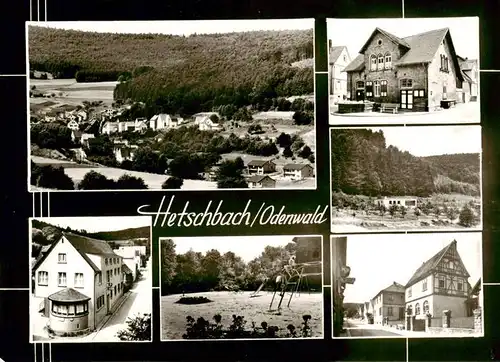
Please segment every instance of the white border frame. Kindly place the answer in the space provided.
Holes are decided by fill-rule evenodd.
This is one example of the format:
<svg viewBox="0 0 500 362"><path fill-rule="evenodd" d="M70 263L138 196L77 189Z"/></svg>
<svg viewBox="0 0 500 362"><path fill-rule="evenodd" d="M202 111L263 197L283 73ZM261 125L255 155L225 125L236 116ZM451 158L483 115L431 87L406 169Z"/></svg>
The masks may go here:
<svg viewBox="0 0 500 362"><path fill-rule="evenodd" d="M225 339L162 339L163 335L162 320L163 322L161 283L161 262L162 258L161 251L162 239L170 239L174 241L180 239L194 239L198 237L167 237L163 236L158 238L159 254L158 252L159 264L159 303L160 325L160 342L169 342L173 343L180 342L217 342L217 343L241 341L278 341L321 340L325 340L325 327L324 312L325 308L324 297L325 293L324 288L324 265L325 261L323 236L318 234L300 235L293 234L291 235L253 235L248 237L257 238L267 238L275 236L290 236L290 243L294 237L319 237L321 240L321 252L322 268L321 279L322 287L321 285L322 309L321 313L322 327L322 336L318 337L278 338L247 338ZM223 238L228 239L242 237L240 236L207 236L213 238Z"/></svg>
<svg viewBox="0 0 500 362"><path fill-rule="evenodd" d="M330 127L329 132L329 156L330 178L330 197L329 201L330 207L330 232L335 235L346 234L354 234L403 233L415 233L426 232L430 233L461 232L477 232L483 230L483 214L484 210L483 193L483 149L482 134L481 132L479 142L482 150L479 153L479 171L480 175L479 179L480 219L478 225L474 227L457 229L451 228L435 228L393 229L381 229L375 230L367 229L356 231L351 231L341 230L343 226L340 223L335 229L333 222L334 219L333 214L332 200L333 192L333 185L331 177L332 161L331 153L332 147L331 135L334 130L353 129L366 130L364 129L380 128L383 130L387 128L419 127L417 128L445 127L450 129L453 127L479 127L482 132L482 128L480 124L456 124L452 125L407 125L387 126L367 126L357 127L353 126L339 127Z"/></svg>
<svg viewBox="0 0 500 362"><path fill-rule="evenodd" d="M325 72L316 72L316 56L315 58L316 44L315 30L316 20L313 18L303 18L302 20L311 21L312 25L311 29L313 34L313 82L314 128L315 142L313 154L315 158L314 167L314 186L301 188L293 187L269 188L214 188L186 189L165 190L163 189L147 189L143 190L133 189L109 190L68 190L44 189L34 190L31 184L31 141L30 137L31 123L30 98L29 95L30 88L29 67L29 26L37 26L37 21L25 21L26 55L26 76L27 120L27 153L28 157L27 188L28 192L32 193L43 192L65 192L69 193L80 192L125 192L129 191L140 192L162 192L169 191L194 192L201 191L205 192L230 191L270 191L314 190L318 190L317 172L318 168L317 163L318 139L317 131L316 102L316 74L321 74ZM197 20L171 20L170 22L200 22ZM274 20L291 21L300 20L302 19L292 19L286 18L284 19L272 19ZM209 22L226 21L228 20L203 20L203 22ZM249 21L251 20L237 19L243 21ZM259 19L252 19L258 22ZM111 23L112 21L105 21Z"/></svg>
<svg viewBox="0 0 500 362"><path fill-rule="evenodd" d="M386 121L380 120L380 117L374 116L336 116L331 113L330 108L330 97L328 103L328 122L329 126L340 127L345 127L353 125L358 126L371 127L383 124L392 125L422 125L433 124L437 125L472 124L481 124L481 114L480 75L481 71L480 64L480 58L481 22L479 16L445 17L441 17L405 18L404 13L405 6L402 0L402 18L352 18L348 20L359 21L363 20L367 21L378 20L382 25L384 21L389 21L402 20L402 27L406 21L427 20L431 19L437 21L444 21L451 18L455 19L476 18L478 22L478 34L479 36L477 40L479 51L477 55L477 61L478 65L477 70L478 79L477 86L477 101L479 110L476 119L472 120L466 120L454 121L454 120L434 122L423 119L419 121L412 121L412 116L418 116L410 112L404 116L400 114L396 115L387 114L386 116L391 118L390 123ZM348 19L332 18L326 18L327 30L326 35L328 40L331 40L328 36L328 24L338 20L346 20ZM330 54L328 44L327 45L327 52L328 66ZM327 92L330 96L330 87ZM433 114L433 112L426 112L429 114ZM421 116L427 118L426 114ZM329 77L329 87L330 85L330 75ZM355 60L355 57L350 60ZM340 120L335 120L337 118Z"/></svg>
<svg viewBox="0 0 500 362"><path fill-rule="evenodd" d="M407 339L407 349L410 340L429 339L449 339L447 338L459 339L463 338L470 339L485 338L484 315L485 306L484 303L484 286L483 282L484 276L483 239L483 233L481 229L480 231L475 231L474 233L478 234L479 238L478 242L480 247L480 259L481 273L480 277L481 283L481 301L480 299L482 314L482 330L481 334L448 334L436 335L430 334L426 336L413 336L409 335L387 336L382 336L336 337L334 335L334 313L333 309L334 305L335 292L332 287L332 333L332 339L339 340L352 340L387 339ZM332 244L335 238L347 237L347 243L349 243L349 236L376 236L372 234L355 235L351 234L344 234L342 235L331 235L330 240L331 260L333 260L333 253ZM452 234L458 234L461 232L446 232L444 233L434 233L437 234L449 235ZM332 267L331 270L332 285L333 285L334 275L334 271ZM431 233L418 233L424 237ZM401 236L405 239L406 234ZM407 240L402 240L403 244ZM405 305L406 303L406 294L405 296Z"/></svg>
<svg viewBox="0 0 500 362"><path fill-rule="evenodd" d="M124 343L141 343L141 344L153 342L153 317L154 313L153 298L153 248L152 238L153 230L151 217L145 216L129 216L131 218L144 218L145 221L149 217L149 224L150 232L149 236L150 250L151 270L149 272L151 280L151 286L150 291L151 299L150 310L151 318L151 339L148 341L126 341L116 340L118 341L110 340L104 341L96 340L86 341L72 340L68 338L68 340L59 340L55 338L48 341L34 341L33 336L33 322L31 314L33 300L32 285L33 280L31 276L32 272L31 258L32 248L32 221L35 220L43 221L48 218L53 219L57 218L62 219L81 218L83 217L51 217L47 216L45 217L31 217L28 219L29 227L29 256L28 254L29 268L29 343L35 346L35 350L37 344L41 345L46 344L82 344L105 343L119 344ZM110 219L116 218L123 218L128 216L103 216ZM102 216L82 216L86 218L103 218ZM91 334L97 331L95 330L88 333Z"/></svg>

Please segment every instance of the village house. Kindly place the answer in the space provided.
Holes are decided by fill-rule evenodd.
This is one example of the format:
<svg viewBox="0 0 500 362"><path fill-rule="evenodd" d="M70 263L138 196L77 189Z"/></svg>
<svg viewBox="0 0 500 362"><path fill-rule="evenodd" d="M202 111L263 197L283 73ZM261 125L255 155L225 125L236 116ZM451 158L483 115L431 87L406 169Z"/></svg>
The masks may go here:
<svg viewBox="0 0 500 362"><path fill-rule="evenodd" d="M330 95L333 96L333 103L336 103L347 98L347 74L345 71L346 66L352 61L346 46L332 46L332 40L329 40L329 67L330 89Z"/></svg>
<svg viewBox="0 0 500 362"><path fill-rule="evenodd" d="M344 291L347 284L354 284L355 278L350 276L351 268L346 264L347 256L347 237L333 237L331 244L332 289L334 305L333 309L334 331L334 336L339 337L344 330L343 326L344 318L344 312L345 312L343 304L344 296Z"/></svg>
<svg viewBox="0 0 500 362"><path fill-rule="evenodd" d="M173 128L177 128L183 121L182 117L172 116L162 113L154 116L150 119L149 124L149 128L153 130L160 130Z"/></svg>
<svg viewBox="0 0 500 362"><path fill-rule="evenodd" d="M373 311L374 323L379 324L384 324L388 321L403 321L405 316L405 287L399 283L393 282L391 285L379 291L370 301L373 307Z"/></svg>
<svg viewBox="0 0 500 362"><path fill-rule="evenodd" d="M143 132L147 130L149 128L148 125L147 119L143 118L137 118L135 122L134 129L134 131L139 132Z"/></svg>
<svg viewBox="0 0 500 362"><path fill-rule="evenodd" d="M113 133L119 132L118 131L118 122L116 122L106 121L103 126L101 132L101 133L109 135Z"/></svg>
<svg viewBox="0 0 500 362"><path fill-rule="evenodd" d="M276 186L276 180L266 175L253 175L247 179L248 184L249 188L275 188Z"/></svg>
<svg viewBox="0 0 500 362"><path fill-rule="evenodd" d="M122 263L128 267L132 273L132 281L136 281L139 271L140 266L141 268L141 252L139 247L131 246L121 246L117 249L114 249L114 252L118 255L122 257Z"/></svg>
<svg viewBox="0 0 500 362"><path fill-rule="evenodd" d="M263 175L267 173L272 173L276 171L276 164L271 160L251 160L247 165L248 174L253 175Z"/></svg>
<svg viewBox="0 0 500 362"><path fill-rule="evenodd" d="M471 288L468 279L470 275L466 269L457 250L457 242L454 240L418 268L406 285L406 311L408 316L413 316L417 319L425 319L427 313L441 321L444 311L451 311L451 318L460 318L467 317L467 302Z"/></svg>
<svg viewBox="0 0 500 362"><path fill-rule="evenodd" d="M469 102L473 102L477 101L478 93L478 84L479 80L478 73L479 75L478 62L476 59L471 59L463 58L459 56L458 59L459 60L460 68L464 78L462 85L462 97L461 102L465 103Z"/></svg>
<svg viewBox="0 0 500 362"><path fill-rule="evenodd" d="M65 233L38 259L32 269L35 284L33 297L40 313L48 319L48 326L56 334L70 334L90 332L94 330L120 299L123 293L122 257L114 253L110 246L106 242L71 233Z"/></svg>
<svg viewBox="0 0 500 362"><path fill-rule="evenodd" d="M397 196L393 197L385 197L375 200L377 206L384 206L388 209L393 206L395 205L399 207L403 206L406 208L416 208L418 205L418 200L416 197L408 196Z"/></svg>
<svg viewBox="0 0 500 362"><path fill-rule="evenodd" d="M73 131L79 130L79 125L77 121L76 120L72 120L68 122L67 125L68 128Z"/></svg>
<svg viewBox="0 0 500 362"><path fill-rule="evenodd" d="M135 154L135 150L138 149L138 145L130 145L127 143L115 143L113 147L113 152L115 156L116 162L121 163L126 160L133 160L134 154Z"/></svg>
<svg viewBox="0 0 500 362"><path fill-rule="evenodd" d="M396 104L399 110L410 111L430 111L443 107L447 107L457 100L457 93L464 81L449 29L439 29L411 36L400 38L381 29L376 28L361 49L358 55L346 68L349 99L360 101L368 100L382 104Z"/></svg>
<svg viewBox="0 0 500 362"><path fill-rule="evenodd" d="M314 176L314 168L309 164L288 164L283 167L283 176L289 178L293 180L300 180L305 178L309 178Z"/></svg>

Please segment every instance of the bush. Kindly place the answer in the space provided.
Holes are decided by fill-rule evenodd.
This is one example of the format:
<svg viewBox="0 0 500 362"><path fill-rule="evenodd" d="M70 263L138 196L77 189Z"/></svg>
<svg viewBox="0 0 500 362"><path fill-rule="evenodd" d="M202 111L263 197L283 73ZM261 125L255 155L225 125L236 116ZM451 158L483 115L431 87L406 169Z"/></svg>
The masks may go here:
<svg viewBox="0 0 500 362"><path fill-rule="evenodd" d="M110 190L115 188L115 184L114 180L106 178L105 176L95 171L91 171L86 174L82 180L78 185L78 189L83 190Z"/></svg>
<svg viewBox="0 0 500 362"><path fill-rule="evenodd" d="M54 167L50 165L44 166L38 166L32 162L31 165L31 178L30 183L35 186L46 188L64 190L74 190L74 184L71 178L64 173L64 169L61 167Z"/></svg>
<svg viewBox="0 0 500 362"><path fill-rule="evenodd" d="M144 341L151 340L151 314L146 313L141 316L138 316L134 318L129 318L127 321L128 328L120 331L116 334L118 338L123 341Z"/></svg>
<svg viewBox="0 0 500 362"><path fill-rule="evenodd" d="M176 303L179 304L186 304L190 305L203 304L212 302L212 300L202 296L198 297L183 297L179 299Z"/></svg>
<svg viewBox="0 0 500 362"><path fill-rule="evenodd" d="M148 189L148 186L147 186L142 178L137 177L126 174L124 174L116 181L115 186L116 189L128 190L139 189Z"/></svg>
<svg viewBox="0 0 500 362"><path fill-rule="evenodd" d="M466 227L471 227L477 224L477 219L474 213L471 208L467 205L465 205L461 211L459 217L459 225Z"/></svg>
<svg viewBox="0 0 500 362"><path fill-rule="evenodd" d="M162 185L162 189L181 189L181 188L183 184L183 179L178 177L172 176L171 175Z"/></svg>

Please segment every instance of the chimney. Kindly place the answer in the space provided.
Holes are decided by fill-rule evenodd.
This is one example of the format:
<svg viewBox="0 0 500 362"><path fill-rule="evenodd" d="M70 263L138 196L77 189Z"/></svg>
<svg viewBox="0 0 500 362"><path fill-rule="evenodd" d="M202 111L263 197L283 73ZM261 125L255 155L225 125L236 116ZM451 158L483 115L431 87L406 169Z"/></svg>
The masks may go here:
<svg viewBox="0 0 500 362"><path fill-rule="evenodd" d="M332 41L333 40L329 39L329 49L333 48L332 47Z"/></svg>

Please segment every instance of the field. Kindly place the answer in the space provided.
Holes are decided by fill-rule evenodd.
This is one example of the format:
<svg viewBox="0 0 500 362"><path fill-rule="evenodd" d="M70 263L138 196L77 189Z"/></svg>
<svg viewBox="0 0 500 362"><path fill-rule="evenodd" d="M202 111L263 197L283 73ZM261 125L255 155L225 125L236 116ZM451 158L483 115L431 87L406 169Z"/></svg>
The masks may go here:
<svg viewBox="0 0 500 362"><path fill-rule="evenodd" d="M232 314L243 316L247 322L245 327L250 329L253 321L258 327L264 321L271 325L277 325L280 329L278 335L286 335L288 324L292 324L299 329L303 321L302 316L308 314L312 317L309 323L312 330L312 337L317 338L323 336L323 325L322 321L323 311L323 298L321 293L301 293L293 297L289 308L286 307L288 293L283 300L282 309L280 315L276 310L268 311L272 296L272 292L260 292L260 296L252 298L250 296L253 292L208 292L188 294L190 297L203 296L211 300L211 303L192 305L176 304L182 295L170 295L161 297L161 340L181 339L186 330L186 317L190 316L196 319L200 317L213 321L213 316L218 313L222 316L222 323L226 328L231 322ZM277 295L273 303L273 310L277 305Z"/></svg>
<svg viewBox="0 0 500 362"><path fill-rule="evenodd" d="M49 101L56 103L50 107L56 107L63 104L74 105L81 105L83 101L102 101L103 105L110 106L113 102L113 92L117 82L105 82L83 83L77 83L75 79L52 79L46 80L30 79L29 84L30 90L34 85L38 91L49 95L53 94L54 96L49 98L41 97L34 97L30 98L30 104L35 105ZM36 106L31 110L37 110Z"/></svg>
<svg viewBox="0 0 500 362"><path fill-rule="evenodd" d="M378 210L368 209L363 210L356 208L348 207L342 208L336 207L332 207L332 232L340 233L351 232L376 231L424 230L449 230L462 229L466 230L470 228L458 224L459 218L458 212L452 219L444 212L444 207L460 209L466 204L472 201L473 203L480 204L480 199L476 197L455 194L451 195L444 195L435 195L429 198L421 199L418 204L429 202L439 207L441 211L439 215L434 212L427 213L421 212L416 216L414 209L409 208L404 216L399 212L392 215L387 211L383 216ZM475 214L478 219L481 220L480 214L476 209ZM481 228L481 222L474 227ZM364 196L358 196L360 199Z"/></svg>

